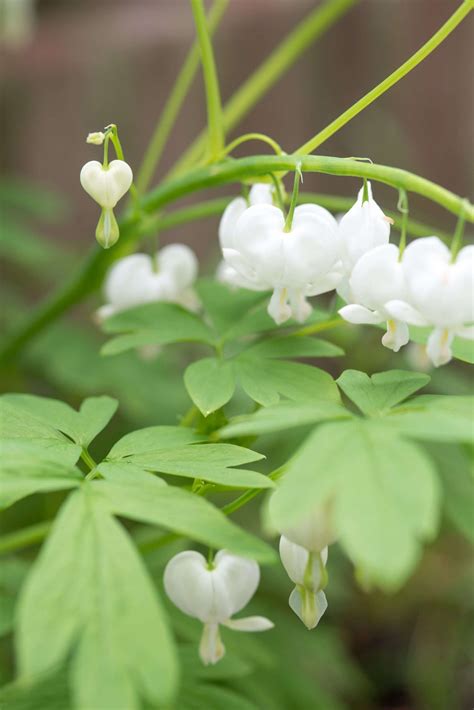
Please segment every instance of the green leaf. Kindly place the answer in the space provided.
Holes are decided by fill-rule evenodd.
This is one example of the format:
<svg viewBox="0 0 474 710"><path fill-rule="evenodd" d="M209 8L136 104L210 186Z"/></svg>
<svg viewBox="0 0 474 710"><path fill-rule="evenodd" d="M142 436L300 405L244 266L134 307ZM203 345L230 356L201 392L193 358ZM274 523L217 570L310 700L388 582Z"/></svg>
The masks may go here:
<svg viewBox="0 0 474 710"><path fill-rule="evenodd" d="M272 514L278 526L283 527L294 523L328 500L333 500L334 520L341 543L355 564L369 580L386 589L394 589L400 586L413 569L421 553L421 545L424 540L432 539L437 529L439 505L439 487L432 463L419 447L402 439L373 420L354 420L346 422L327 423L316 429L290 463L288 469L271 501Z"/></svg>
<svg viewBox="0 0 474 710"><path fill-rule="evenodd" d="M141 708L141 697L155 703L168 703L176 690L177 670L172 640L155 591L140 558L122 527L108 514L94 494L94 486L87 486L70 497L65 503L21 593L18 612L17 647L20 677L27 678L36 674L48 672L71 656L71 684L76 707L91 708Z"/></svg>
<svg viewBox="0 0 474 710"><path fill-rule="evenodd" d="M72 710L66 670L61 669L49 674L43 674L29 678L27 682L23 679L16 681L0 688L0 707L10 710Z"/></svg>
<svg viewBox="0 0 474 710"><path fill-rule="evenodd" d="M370 377L365 373L354 370L347 370L338 378L337 383L342 390L357 406L365 415L372 416L382 414L427 384L431 380L428 375L421 373L416 373L400 370L393 370L374 374Z"/></svg>
<svg viewBox="0 0 474 710"><path fill-rule="evenodd" d="M1 434L4 439L20 439L26 441L28 440L42 445L46 448L56 448L64 452L70 452L70 456L74 459L74 463L79 457L81 452L81 448L71 442L54 428L36 417L31 415L21 407L14 403L9 401L7 394L0 397L0 414Z"/></svg>
<svg viewBox="0 0 474 710"><path fill-rule="evenodd" d="M225 404L233 397L235 387L235 378L232 362L220 360L216 358L206 358L193 363L185 370L184 381L190 397L205 417Z"/></svg>
<svg viewBox="0 0 474 710"><path fill-rule="evenodd" d="M121 458L133 454L144 454L171 448L174 448L202 441L204 437L198 435L188 428L177 426L152 426L129 433L115 443L107 456L107 459Z"/></svg>
<svg viewBox="0 0 474 710"><path fill-rule="evenodd" d="M20 558L11 557L2 560L2 573L0 577L0 637L1 637L11 632L13 628L15 603L19 588L23 582L29 568L29 563Z"/></svg>
<svg viewBox="0 0 474 710"><path fill-rule="evenodd" d="M258 435L278 431L285 431L291 428L310 424L332 419L342 419L351 417L351 413L340 405L329 401L299 402L290 402L286 401L272 406L266 407L248 415L237 416L231 420L229 424L222 428L219 432L220 438L231 438L250 435Z"/></svg>
<svg viewBox="0 0 474 710"><path fill-rule="evenodd" d="M252 291L245 289L232 289L214 279L199 279L196 286L197 291L205 310L217 332L222 335L237 323L242 320L249 311L254 309L259 304L268 297L266 293Z"/></svg>
<svg viewBox="0 0 474 710"><path fill-rule="evenodd" d="M203 708L210 708L230 710L258 710L258 706L243 695L234 690L207 683L201 683L199 684L186 684L179 702L180 710L203 710Z"/></svg>
<svg viewBox="0 0 474 710"><path fill-rule="evenodd" d="M114 314L104 322L104 330L108 333L125 333L127 334L108 342L102 350L102 354L114 354L129 349L149 344L167 344L175 342L202 342L212 344L215 338L213 333L202 321L198 316L175 304L159 302L142 305Z"/></svg>
<svg viewBox="0 0 474 710"><path fill-rule="evenodd" d="M315 399L339 402L339 394L335 383L330 375L321 369L312 366L291 362L266 359L257 359L244 354L236 360L235 365L242 387L251 398L264 406L276 405L282 395L292 400L311 400Z"/></svg>
<svg viewBox="0 0 474 710"><path fill-rule="evenodd" d="M473 439L474 423L474 396L421 395L412 399L401 407L391 410L384 420L390 428L412 438L429 441L460 442L471 443Z"/></svg>
<svg viewBox="0 0 474 710"><path fill-rule="evenodd" d="M13 405L27 414L31 415L69 437L80 446L86 448L97 435L104 429L117 409L118 403L115 399L105 396L89 398L82 402L79 413L68 405L60 401L44 397L24 394L8 394L3 397L4 401Z"/></svg>
<svg viewBox="0 0 474 710"><path fill-rule="evenodd" d="M343 355L344 351L336 345L326 341L307 336L284 336L265 339L258 343L250 346L245 352L254 356L270 358L303 357L334 357Z"/></svg>
<svg viewBox="0 0 474 710"><path fill-rule="evenodd" d="M95 489L100 492L104 501L114 513L142 522L156 525L217 549L225 548L237 554L253 558L262 562L275 562L275 553L267 544L233 524L220 510L203 498L174 486L164 486L162 481L157 481L150 475L146 486L141 481L139 487L132 482L106 480L95 482Z"/></svg>
<svg viewBox="0 0 474 710"><path fill-rule="evenodd" d="M196 444L196 445L158 451L149 453L130 455L126 460L146 470L199 479L232 488L268 488L274 485L271 479L257 472L234 468L236 466L262 459L262 455L244 448L229 444Z"/></svg>
<svg viewBox="0 0 474 710"><path fill-rule="evenodd" d="M472 451L470 455L459 446L436 445L430 447L430 451L434 456L441 478L443 493L443 503L447 516L458 531L474 544L474 520L473 516L474 506L474 469Z"/></svg>
<svg viewBox="0 0 474 710"><path fill-rule="evenodd" d="M71 463L67 463L68 449L64 460L62 450L45 448L34 441L13 439L11 440L0 440L0 446L2 453L2 464L0 468L0 508L6 508L21 499L35 493L62 490L77 487L84 478Z"/></svg>

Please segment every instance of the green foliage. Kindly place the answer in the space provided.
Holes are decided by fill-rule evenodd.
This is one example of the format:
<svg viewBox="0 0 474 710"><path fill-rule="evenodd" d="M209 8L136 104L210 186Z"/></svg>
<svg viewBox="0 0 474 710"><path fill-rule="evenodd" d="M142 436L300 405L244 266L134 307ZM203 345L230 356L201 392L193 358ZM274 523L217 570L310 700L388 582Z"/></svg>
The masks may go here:
<svg viewBox="0 0 474 710"><path fill-rule="evenodd" d="M140 707L139 698L144 697L151 701L164 703L169 701L177 685L177 665L171 636L157 597L140 559L124 530L108 513L95 493L93 485L86 485L68 499L61 511L49 539L33 568L19 600L17 646L20 678L48 672L72 655L70 675L74 696L79 707ZM123 640L127 639L127 654L123 653Z"/></svg>
<svg viewBox="0 0 474 710"><path fill-rule="evenodd" d="M204 416L207 416L224 405L232 398L236 386L233 363L215 358L206 358L192 363L185 372L184 381L189 394Z"/></svg>
<svg viewBox="0 0 474 710"><path fill-rule="evenodd" d="M347 369L337 380L338 385L351 401L365 414L369 416L383 414L392 407L429 383L430 377L424 374L395 370L374 374L371 378L362 372Z"/></svg>

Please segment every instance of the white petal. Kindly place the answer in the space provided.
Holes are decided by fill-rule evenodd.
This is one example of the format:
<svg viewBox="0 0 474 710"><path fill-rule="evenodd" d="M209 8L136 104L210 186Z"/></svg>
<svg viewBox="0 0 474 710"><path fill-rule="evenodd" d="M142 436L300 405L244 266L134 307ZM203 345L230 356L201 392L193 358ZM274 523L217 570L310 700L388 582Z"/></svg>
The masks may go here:
<svg viewBox="0 0 474 710"><path fill-rule="evenodd" d="M251 187L249 194L249 201L250 205L267 204L273 204L273 185L266 183L256 183Z"/></svg>
<svg viewBox="0 0 474 710"><path fill-rule="evenodd" d="M377 324L382 322L386 319L377 311L372 311L360 305L350 304L339 309L338 313L347 321L354 324Z"/></svg>
<svg viewBox="0 0 474 710"><path fill-rule="evenodd" d="M285 218L281 210L271 205L261 204L248 208L238 219L235 230L234 247L239 253L247 268L253 270L256 274L256 281L267 283L275 287L282 284L285 270L285 257L283 249L284 235L283 231ZM224 249L224 257L227 261L226 251Z"/></svg>
<svg viewBox="0 0 474 710"><path fill-rule="evenodd" d="M339 290L339 285L343 277L342 271L338 269L340 262L335 264L335 270L327 273L325 275L313 282L308 284L304 290L306 296L314 296L322 294L332 290L337 287Z"/></svg>
<svg viewBox="0 0 474 710"><path fill-rule="evenodd" d="M187 246L183 244L171 244L161 249L158 254L158 266L159 272L163 272L169 275L172 279L177 292L190 287L196 279L198 271L198 261L194 252Z"/></svg>
<svg viewBox="0 0 474 710"><path fill-rule="evenodd" d="M219 632L218 624L214 623L208 623L204 625L199 648L199 655L204 665L214 665L225 656L225 647L221 640Z"/></svg>
<svg viewBox="0 0 474 710"><path fill-rule="evenodd" d="M234 273L230 272L226 272L226 277L231 279L230 283L233 285L253 290L268 290L271 286L266 282L261 280L251 262L243 258L240 252L234 249L224 248L223 253L225 264L232 269Z"/></svg>
<svg viewBox="0 0 474 710"><path fill-rule="evenodd" d="M167 564L164 573L164 587L167 595L181 611L204 622L218 622L216 608L217 604L212 575L208 567L206 559L199 553L195 551L184 551L174 556Z"/></svg>
<svg viewBox="0 0 474 710"><path fill-rule="evenodd" d="M350 278L350 288L354 302L373 310L379 310L382 314L385 303L392 300L407 300L405 296L406 290L404 272L402 265L399 261L399 250L394 244L387 244L372 249L364 254L355 265Z"/></svg>
<svg viewBox="0 0 474 710"><path fill-rule="evenodd" d="M219 240L222 248L226 247L233 248L234 244L233 242L236 224L238 219L247 208L247 204L243 197L238 197L231 201L227 206L222 215L219 226Z"/></svg>
<svg viewBox="0 0 474 710"><path fill-rule="evenodd" d="M89 195L100 205L105 208L113 208L124 194L129 190L133 180L133 174L129 165L123 161L119 160L113 160L106 169L97 161L90 161L83 166L80 175L80 181L82 186Z"/></svg>
<svg viewBox="0 0 474 710"><path fill-rule="evenodd" d="M302 621L309 630L315 628L326 610L328 605L325 593L319 590L316 594L301 588L295 588L290 595L289 600L289 606Z"/></svg>
<svg viewBox="0 0 474 710"><path fill-rule="evenodd" d="M158 276L154 271L151 257L145 254L135 254L119 260L113 265L107 274L104 287L104 294L107 302L117 311L125 309L155 300L160 294L160 282Z"/></svg>
<svg viewBox="0 0 474 710"><path fill-rule="evenodd" d="M220 550L214 558L213 582L220 608L227 608L231 610L224 616L219 610L219 618L227 619L242 609L247 604L254 594L258 586L260 578L260 572L259 565L253 560L234 555L224 550ZM219 597L218 589L222 596L222 601Z"/></svg>
<svg viewBox="0 0 474 710"><path fill-rule="evenodd" d="M428 322L415 308L405 301L397 300L390 300L384 306L385 310L391 317L409 324L417 326L424 326L428 325Z"/></svg>
<svg viewBox="0 0 474 710"><path fill-rule="evenodd" d="M267 308L267 312L277 325L280 325L288 320L292 315L292 310L288 303L288 292L286 288L276 288L273 292Z"/></svg>
<svg viewBox="0 0 474 710"><path fill-rule="evenodd" d="M268 630L274 627L273 622L266 618L261 616L254 616L238 619L229 619L221 623L231 630L250 632L259 632Z"/></svg>
<svg viewBox="0 0 474 710"><path fill-rule="evenodd" d="M312 311L312 306L307 301L301 289L289 289L288 293L292 316L297 322L302 323L309 317Z"/></svg>
<svg viewBox="0 0 474 710"><path fill-rule="evenodd" d="M303 517L300 516L294 524L285 526L280 532L291 541L313 552L318 552L334 542L337 538L337 534L334 526L332 506L329 502L319 506Z"/></svg>
<svg viewBox="0 0 474 710"><path fill-rule="evenodd" d="M294 543L284 536L280 537L279 551L282 563L290 579L297 584L311 588L314 592L318 590L323 580L323 571L320 566L326 564L328 556L328 548L326 547L320 552L314 552L310 553L306 548Z"/></svg>
<svg viewBox="0 0 474 710"><path fill-rule="evenodd" d="M435 328L430 335L427 342L426 352L435 367L438 367L448 363L452 358L451 344L454 336L454 332L447 329L439 328Z"/></svg>
<svg viewBox="0 0 474 710"><path fill-rule="evenodd" d="M402 346L406 345L409 341L409 330L406 323L391 319L387 321L387 331L382 338L382 344L395 352L398 352Z"/></svg>
<svg viewBox="0 0 474 710"><path fill-rule="evenodd" d="M339 247L337 237L337 223L328 211L314 204L305 204L296 208L290 233L283 234L284 261L285 265L283 283L287 286L297 288L324 277L328 272L332 271L339 258Z"/></svg>

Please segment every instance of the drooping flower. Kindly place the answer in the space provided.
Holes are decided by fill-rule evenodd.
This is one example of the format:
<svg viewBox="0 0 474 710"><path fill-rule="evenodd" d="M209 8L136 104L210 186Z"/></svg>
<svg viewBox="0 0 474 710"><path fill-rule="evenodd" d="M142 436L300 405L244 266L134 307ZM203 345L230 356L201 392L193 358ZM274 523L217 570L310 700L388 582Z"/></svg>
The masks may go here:
<svg viewBox="0 0 474 710"><path fill-rule="evenodd" d="M314 204L301 205L295 208L291 229L285 232L285 217L282 210L272 205L260 204L248 208L239 216L233 230L229 230L221 241L225 262L232 267L247 286L255 290L272 290L273 294L268 307L268 313L279 325L292 316L299 322L303 322L313 310L305 298L332 290L338 283L342 275L337 236L337 224L333 216L325 209Z"/></svg>
<svg viewBox="0 0 474 710"><path fill-rule="evenodd" d="M187 551L179 553L168 562L164 572L164 585L167 595L182 612L199 620L204 624L199 650L199 654L204 664L216 664L223 656L226 650L219 635L219 624L235 630L252 632L268 630L273 627L273 623L264 617L256 616L232 620L232 616L246 606L256 591L260 578L259 565L254 561L234 555L222 549L216 555L212 563L208 563L202 554L194 551Z"/></svg>
<svg viewBox="0 0 474 710"><path fill-rule="evenodd" d="M406 322L413 325L434 327L427 341L427 353L435 367L445 364L452 359L451 346L454 336L472 340L474 335L474 245L467 246L460 250L453 262L450 251L438 237L426 237L412 242L405 249L402 260L402 265L406 283L406 295L395 297L386 304L386 310L393 318L402 319Z"/></svg>
<svg viewBox="0 0 474 710"><path fill-rule="evenodd" d="M90 161L83 166L80 175L80 181L83 188L102 208L101 216L96 231L96 238L104 248L110 248L119 238L119 229L114 214L113 209L124 194L129 190L133 180L133 174L131 168L124 160L114 160L106 166L96 161Z"/></svg>
<svg viewBox="0 0 474 710"><path fill-rule="evenodd" d="M280 537L279 551L282 563L289 577L296 585L289 597L289 606L302 621L309 630L315 628L328 606L326 597L322 589L327 581L327 574L325 568L328 557L328 547L323 548L320 552L313 552L304 547L292 542L284 536Z"/></svg>
<svg viewBox="0 0 474 710"><path fill-rule="evenodd" d="M193 251L184 244L172 244L161 249L154 258L146 254L135 254L117 261L110 269L105 279L104 290L106 304L97 310L97 315L100 321L120 311L139 305L156 301L161 301L177 303L191 310L196 310L199 304L197 297L192 287L197 275L198 261Z"/></svg>
<svg viewBox="0 0 474 710"><path fill-rule="evenodd" d="M385 216L383 212L373 198L371 184L367 181L367 198L364 202L364 187L359 192L356 202L348 212L340 218L338 232L342 259L345 275L337 288L338 292L346 301L350 300L349 278L356 263L363 255L375 247L383 245L389 242L391 220Z"/></svg>
<svg viewBox="0 0 474 710"><path fill-rule="evenodd" d="M273 205L273 188L270 184L262 183L256 183L251 187L247 200L241 196L234 199L228 204L222 215L219 226L219 240L222 249L232 244L238 219L249 206L264 204ZM248 281L242 276L229 264L222 260L218 266L216 273L217 280L232 287L237 287L246 288L252 290L267 290L266 284L259 287L255 283Z"/></svg>
<svg viewBox="0 0 474 710"><path fill-rule="evenodd" d="M364 254L357 262L352 272L349 282L352 303L339 310L340 315L346 320L355 324L376 324L387 322L387 331L382 338L382 344L396 352L409 341L409 333L405 318L397 317L387 310L386 305L389 301L406 299L406 290L404 270L400 261L398 247L393 244L386 244L374 248Z"/></svg>

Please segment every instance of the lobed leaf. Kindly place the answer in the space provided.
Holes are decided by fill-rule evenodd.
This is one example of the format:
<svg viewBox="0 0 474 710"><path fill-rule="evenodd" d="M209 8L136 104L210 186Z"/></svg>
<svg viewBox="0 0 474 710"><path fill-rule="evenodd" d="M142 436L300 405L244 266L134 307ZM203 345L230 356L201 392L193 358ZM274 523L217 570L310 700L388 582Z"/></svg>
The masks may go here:
<svg viewBox="0 0 474 710"><path fill-rule="evenodd" d="M339 386L349 399L365 414L369 416L377 416L385 413L392 407L405 399L430 382L430 378L427 374L398 370L394 370L378 373L371 376L357 370L345 370L336 381Z"/></svg>
<svg viewBox="0 0 474 710"><path fill-rule="evenodd" d="M192 363L185 371L184 381L190 397L205 417L223 406L232 398L235 388L235 378L233 365L232 361L225 361L215 358L205 358Z"/></svg>

